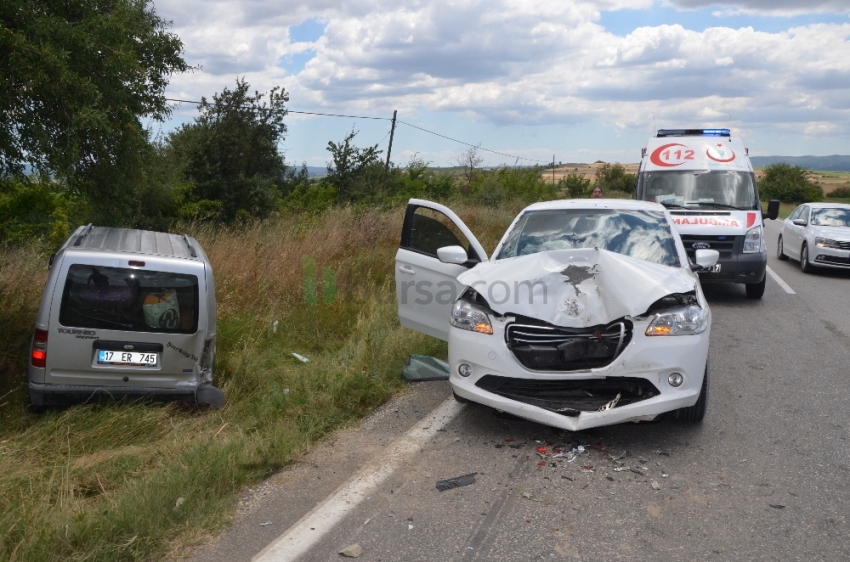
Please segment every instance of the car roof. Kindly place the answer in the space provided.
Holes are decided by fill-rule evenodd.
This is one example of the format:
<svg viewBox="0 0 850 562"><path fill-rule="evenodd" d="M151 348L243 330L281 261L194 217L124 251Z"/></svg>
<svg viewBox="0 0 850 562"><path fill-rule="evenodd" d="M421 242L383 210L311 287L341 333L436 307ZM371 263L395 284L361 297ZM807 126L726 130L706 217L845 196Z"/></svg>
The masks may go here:
<svg viewBox="0 0 850 562"><path fill-rule="evenodd" d="M850 209L850 204L839 203L819 202L815 202L811 203L807 203L807 205L814 209L825 208L837 208Z"/></svg>
<svg viewBox="0 0 850 562"><path fill-rule="evenodd" d="M202 252L198 252L197 242L185 235L181 235L144 230L90 226L80 227L66 242L64 246L66 251L88 251L120 253L124 253L201 261Z"/></svg>
<svg viewBox="0 0 850 562"><path fill-rule="evenodd" d="M523 212L527 211L550 210L587 209L638 210L660 211L662 212L666 210L664 206L658 203L652 202L627 199L572 199L568 200L559 200L536 203L525 208Z"/></svg>

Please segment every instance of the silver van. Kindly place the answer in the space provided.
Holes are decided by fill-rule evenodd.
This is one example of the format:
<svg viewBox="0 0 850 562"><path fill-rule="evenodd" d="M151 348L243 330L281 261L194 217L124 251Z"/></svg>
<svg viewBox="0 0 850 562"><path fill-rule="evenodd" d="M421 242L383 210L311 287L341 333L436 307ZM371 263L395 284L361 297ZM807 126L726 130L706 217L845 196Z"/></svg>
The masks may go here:
<svg viewBox="0 0 850 562"><path fill-rule="evenodd" d="M28 370L30 401L33 407L93 399L100 395L117 396L158 396L183 399L220 408L223 404L223 393L212 385L215 359L216 327L216 309L212 269L209 260L197 241L188 236L140 230L98 227L89 224L76 230L51 259L51 268L43 293L35 327Z"/></svg>

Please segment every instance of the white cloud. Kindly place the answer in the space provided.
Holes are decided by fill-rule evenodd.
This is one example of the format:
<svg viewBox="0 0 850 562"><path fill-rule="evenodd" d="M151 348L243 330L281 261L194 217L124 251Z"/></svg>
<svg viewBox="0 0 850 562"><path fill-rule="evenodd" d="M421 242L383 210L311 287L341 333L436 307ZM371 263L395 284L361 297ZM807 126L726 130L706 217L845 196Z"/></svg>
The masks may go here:
<svg viewBox="0 0 850 562"><path fill-rule="evenodd" d="M211 2L196 0L170 0L157 3L159 14L174 21L174 29L186 45L186 62L203 65L203 70L173 78L169 93L184 99L195 99L233 86L236 76L245 76L253 88L263 91L280 84L290 91L293 109L386 115L393 107L409 117L422 110L453 113L465 119L506 125L598 122L615 129L644 128L652 116L669 126L727 124L732 121L744 130L780 130L779 122L803 123L818 134L850 138L850 24L817 24L774 33L716 27L698 33L673 24L638 28L624 38L607 32L598 23L600 9L651 7L651 0L613 0L608 3L548 0L538 2L419 0L338 3L322 0L307 5L290 1ZM287 29L312 17L328 23L323 36L314 43L291 43ZM278 65L284 57L310 49L316 54L301 71L291 76ZM769 10L775 5L790 10L796 2L750 2L735 3L736 10ZM814 0L811 10L840 8L846 1ZM699 7L702 0L674 0L678 7Z"/></svg>
<svg viewBox="0 0 850 562"><path fill-rule="evenodd" d="M669 0L670 4L678 8L693 9L721 6L729 6L729 8L720 12L730 14L766 14L778 16L791 16L815 13L828 13L847 14L850 10L846 0L811 0L805 3L798 0L737 0L733 1L725 0Z"/></svg>

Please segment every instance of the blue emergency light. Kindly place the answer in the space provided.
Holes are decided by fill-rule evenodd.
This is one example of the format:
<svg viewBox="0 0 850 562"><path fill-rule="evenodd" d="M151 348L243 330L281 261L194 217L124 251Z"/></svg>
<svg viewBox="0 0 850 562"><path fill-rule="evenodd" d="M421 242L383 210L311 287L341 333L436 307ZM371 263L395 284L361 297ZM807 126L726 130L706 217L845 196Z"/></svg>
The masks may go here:
<svg viewBox="0 0 850 562"><path fill-rule="evenodd" d="M695 136L709 136L730 137L730 130L723 128L716 128L712 129L666 129L658 130L656 137L672 137Z"/></svg>

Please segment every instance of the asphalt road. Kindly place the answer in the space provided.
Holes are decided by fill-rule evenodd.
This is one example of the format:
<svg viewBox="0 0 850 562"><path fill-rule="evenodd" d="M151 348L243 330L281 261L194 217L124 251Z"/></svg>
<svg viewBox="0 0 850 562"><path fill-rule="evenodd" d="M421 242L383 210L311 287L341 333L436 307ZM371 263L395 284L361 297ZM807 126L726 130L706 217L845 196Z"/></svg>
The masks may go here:
<svg viewBox="0 0 850 562"><path fill-rule="evenodd" d="M360 502L351 502L348 514L299 559L306 561L342 560L339 550L356 543L363 548L362 561L485 560L489 561L568 560L850 560L850 448L848 444L850 381L850 272L801 273L795 261L779 262L774 255L779 222L766 221L771 267L797 294L789 294L770 277L763 300L748 300L741 285L705 285L713 314L710 399L706 421L696 426L669 421L621 425L571 434L520 420L503 418L486 408L469 404ZM237 523L216 543L198 549L195 560L250 560L344 483L364 464L380 462L386 446L451 395L447 382L416 384L412 393L384 406L357 428L340 433L313 450L299 463L244 496ZM438 492L435 481L477 472L473 485ZM570 449L580 444L590 451L572 463L551 458L552 447Z"/></svg>

